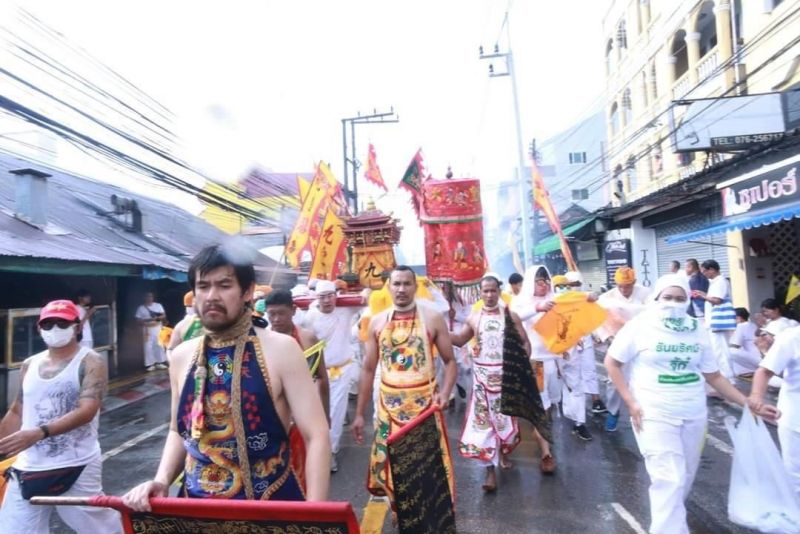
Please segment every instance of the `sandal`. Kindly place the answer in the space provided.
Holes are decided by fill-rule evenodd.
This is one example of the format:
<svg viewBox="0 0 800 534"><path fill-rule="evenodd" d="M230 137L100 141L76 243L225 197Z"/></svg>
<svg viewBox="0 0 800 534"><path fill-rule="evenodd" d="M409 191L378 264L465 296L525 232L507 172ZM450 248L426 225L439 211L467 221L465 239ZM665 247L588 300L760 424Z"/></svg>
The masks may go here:
<svg viewBox="0 0 800 534"><path fill-rule="evenodd" d="M540 465L540 469L542 473L547 474L554 474L556 467L556 463L554 457L551 455L547 455L541 459Z"/></svg>

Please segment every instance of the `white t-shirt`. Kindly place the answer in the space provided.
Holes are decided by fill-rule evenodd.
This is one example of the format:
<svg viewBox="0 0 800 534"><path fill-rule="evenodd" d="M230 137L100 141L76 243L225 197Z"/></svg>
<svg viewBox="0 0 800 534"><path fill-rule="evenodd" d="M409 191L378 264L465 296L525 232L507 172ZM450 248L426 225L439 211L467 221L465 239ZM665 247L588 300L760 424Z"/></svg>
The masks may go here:
<svg viewBox="0 0 800 534"><path fill-rule="evenodd" d="M661 325L651 312L647 311L637 316L621 328L608 350L608 354L617 361L629 364L631 374L629 385L634 396L642 408L645 418L672 421L705 418L707 413L703 373L710 373L718 371L716 359L710 348L710 340L707 330L698 324L693 331L681 332L669 331Z"/></svg>
<svg viewBox="0 0 800 534"><path fill-rule="evenodd" d="M336 307L331 313L323 313L317 308L310 308L304 317L302 326L313 331L318 340L325 340L325 360L327 366L332 367L343 365L354 356L350 338L352 325L359 310L357 307Z"/></svg>
<svg viewBox="0 0 800 534"><path fill-rule="evenodd" d="M729 345L736 345L744 352L756 358L760 358L761 357L759 349L755 346L755 339L758 326L754 323L749 321L738 324L729 341Z"/></svg>
<svg viewBox="0 0 800 534"><path fill-rule="evenodd" d="M512 298L509 309L519 315L530 342L532 350L530 359L540 361L554 360L560 357L548 350L539 334L534 329L535 324L543 317L545 312L537 312L535 308L538 303L552 300L554 295L548 292L548 295L540 297L535 296L531 298L524 299L518 295Z"/></svg>
<svg viewBox="0 0 800 534"><path fill-rule="evenodd" d="M773 324L779 325L783 328L789 328L793 327L798 326L798 322L792 319L782 316L778 318L769 321L765 324L775 323Z"/></svg>
<svg viewBox="0 0 800 534"><path fill-rule="evenodd" d="M707 293L707 297L714 297L722 299L723 301L730 300L730 288L727 279L719 273L714 279L709 279L709 287ZM704 306L704 316L707 324L710 324L711 318L711 311L714 305L706 299Z"/></svg>
<svg viewBox="0 0 800 534"><path fill-rule="evenodd" d="M783 425L796 432L800 432L800 328L796 328L779 333L774 343L761 362L760 366L771 371L777 375L783 374L783 384L780 390L777 406L783 415L778 419L778 425Z"/></svg>
<svg viewBox="0 0 800 534"><path fill-rule="evenodd" d="M135 316L137 319L145 321L154 319L151 313L156 314L165 314L165 310L161 304L156 302L154 302L148 306L140 305L137 309ZM149 326L148 328L156 328L161 329L161 324Z"/></svg>
<svg viewBox="0 0 800 534"><path fill-rule="evenodd" d="M91 327L90 320L83 323L82 332L82 339L81 344L84 346L91 347L93 344L93 335ZM88 313L87 309L83 305L78 305L77 307L79 315L79 319L82 321Z"/></svg>
<svg viewBox="0 0 800 534"><path fill-rule="evenodd" d="M633 290L630 297L624 297L617 287L606 292L599 296L597 303L610 312L609 317L595 332L600 340L605 341L616 333L620 327L619 325L620 321L627 322L643 311L650 295L650 290L638 285L634 285Z"/></svg>

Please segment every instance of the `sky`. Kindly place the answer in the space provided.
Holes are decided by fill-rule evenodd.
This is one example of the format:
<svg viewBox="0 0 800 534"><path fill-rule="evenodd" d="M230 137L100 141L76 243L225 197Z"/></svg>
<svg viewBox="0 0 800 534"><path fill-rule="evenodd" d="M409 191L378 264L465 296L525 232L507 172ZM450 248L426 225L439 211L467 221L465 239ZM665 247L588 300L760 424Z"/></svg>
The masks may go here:
<svg viewBox="0 0 800 534"><path fill-rule="evenodd" d="M485 189L512 176L517 157L510 77L488 77L489 60L479 60L477 48L509 50L508 30L514 59L524 151L532 138L547 139L590 112L604 86L601 23L608 2L602 0L545 0L335 1L161 1L113 2L94 0L2 0L15 16L3 17L0 25L7 38L33 36L32 29L15 9L20 6L110 67L172 112L166 123L178 136L173 151L218 181L236 181L254 164L279 172L312 172L315 161L328 161L341 181L342 167L342 118L393 108L400 118L397 124L357 126L356 145L358 159L366 161L367 143L372 142L391 193L379 199L379 206L397 212L415 242L414 220L406 208L406 193L393 191L414 152L422 147L427 169L435 177L443 177L450 165L456 177L479 177ZM103 174L95 161L64 152L58 163L84 175ZM96 65L84 65L82 72L100 86L111 78ZM76 58L42 37L41 45L69 66ZM138 187L153 195L171 197L161 188ZM361 190L377 198L381 193L360 181ZM493 61L496 73L506 70L502 59ZM0 132L12 128L0 120ZM502 23L508 8L508 27Z"/></svg>

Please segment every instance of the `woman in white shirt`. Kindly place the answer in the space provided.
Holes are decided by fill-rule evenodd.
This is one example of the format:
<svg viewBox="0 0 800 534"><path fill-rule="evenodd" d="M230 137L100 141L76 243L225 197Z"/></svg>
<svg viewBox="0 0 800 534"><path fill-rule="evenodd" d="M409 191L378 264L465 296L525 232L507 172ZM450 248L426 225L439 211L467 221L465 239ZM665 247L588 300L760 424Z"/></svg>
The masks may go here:
<svg viewBox="0 0 800 534"><path fill-rule="evenodd" d="M778 422L778 434L783 462L789 475L796 494L800 497L800 328L791 328L776 334L774 343L766 354L755 374L749 402L752 410L760 410L764 405L764 397L768 382L775 375L783 374L783 383L778 398L778 407L781 413Z"/></svg>
<svg viewBox="0 0 800 534"><path fill-rule="evenodd" d="M796 326L800 323L792 319L786 317L782 315L781 306L778 300L771 298L767 298L762 302L761 307L762 315L767 320L765 326L771 323L780 324L783 328Z"/></svg>
<svg viewBox="0 0 800 534"><path fill-rule="evenodd" d="M762 355L755 342L757 336L758 326L749 320L750 315L746 308L735 308L737 326L729 342L732 369L735 375L740 375L755 372L759 365Z"/></svg>
<svg viewBox="0 0 800 534"><path fill-rule="evenodd" d="M728 400L743 406L747 399L720 374L717 361L712 351L708 331L686 313L690 291L685 278L675 275L667 275L657 280L652 301L644 312L630 321L619 331L608 351L605 361L609 376L628 407L635 436L651 481L649 489L651 516L650 533L688 533L685 505L700 460L707 422L707 413L704 383L708 383ZM626 363L630 363L630 380L627 384L620 367ZM760 413L769 416L777 413L773 407L764 407Z"/></svg>

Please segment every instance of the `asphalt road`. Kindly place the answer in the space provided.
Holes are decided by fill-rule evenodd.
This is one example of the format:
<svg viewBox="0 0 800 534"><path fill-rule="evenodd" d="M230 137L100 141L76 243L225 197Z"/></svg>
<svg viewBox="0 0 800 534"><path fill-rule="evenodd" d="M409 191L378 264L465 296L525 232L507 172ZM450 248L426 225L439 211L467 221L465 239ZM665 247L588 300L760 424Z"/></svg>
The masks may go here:
<svg viewBox="0 0 800 534"><path fill-rule="evenodd" d="M584 443L572 435L570 422L560 417L554 419L555 453L559 468L554 476L543 476L538 469L538 454L527 423L522 423L523 441L511 456L515 468L499 473L499 487L495 494L485 495L481 489L483 469L474 462L455 455L458 531L462 533L548 533L552 532L621 533L645 533L649 522L647 491L648 478L628 421L621 418L618 432L610 434L603 431L603 417L596 416L587 421L594 441ZM169 405L168 393L164 392L102 415L100 428L101 444L105 456L103 477L106 494L121 495L132 486L154 476L166 433ZM740 412L722 401L710 400L709 405L709 435L698 474L687 505L691 532L716 534L750 532L727 521L727 497L732 451L724 422L726 416L738 416ZM346 431L339 457L340 471L332 476L331 499L351 502L361 521L369 498L364 486L368 459L368 446L356 446ZM446 414L453 452L464 419L465 403L458 399L454 408ZM54 518L53 532L71 532ZM394 532L386 515L382 532Z"/></svg>

